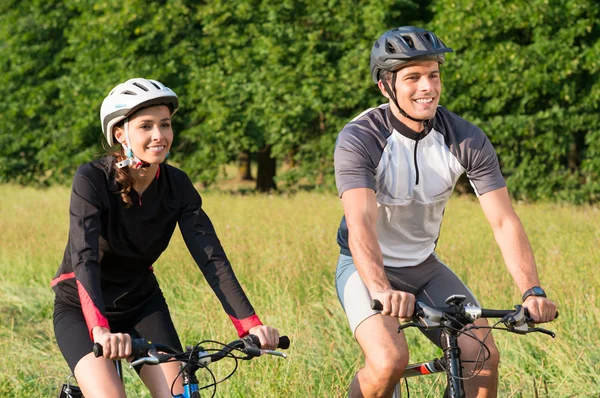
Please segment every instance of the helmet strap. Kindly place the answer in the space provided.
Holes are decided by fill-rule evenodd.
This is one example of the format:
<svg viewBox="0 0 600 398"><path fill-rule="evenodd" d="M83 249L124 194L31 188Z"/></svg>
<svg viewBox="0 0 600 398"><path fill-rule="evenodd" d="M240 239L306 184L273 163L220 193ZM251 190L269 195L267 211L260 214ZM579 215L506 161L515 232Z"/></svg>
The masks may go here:
<svg viewBox="0 0 600 398"><path fill-rule="evenodd" d="M392 87L394 87L394 90L391 89L386 79L381 79L382 83L388 94L399 111L401 115L413 121L418 122L425 124L430 120L428 119L418 119L414 118L408 114L400 107L398 103L397 98L395 91L395 86L397 74L396 72L392 72Z"/></svg>
<svg viewBox="0 0 600 398"><path fill-rule="evenodd" d="M128 119L125 119L124 128L126 144L121 143L125 153L126 159L115 164L120 169L129 166L136 169L139 169L143 167L149 167L151 164L144 161L138 158L132 151L129 137L128 124Z"/></svg>

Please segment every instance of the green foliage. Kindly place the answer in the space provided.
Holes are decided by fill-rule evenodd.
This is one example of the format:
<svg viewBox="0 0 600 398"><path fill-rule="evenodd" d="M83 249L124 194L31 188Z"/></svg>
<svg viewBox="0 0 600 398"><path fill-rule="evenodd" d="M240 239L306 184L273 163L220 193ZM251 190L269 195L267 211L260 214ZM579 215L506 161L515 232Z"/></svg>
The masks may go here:
<svg viewBox="0 0 600 398"><path fill-rule="evenodd" d="M332 175L332 150L335 137L343 125L362 108L372 102L372 97L363 95L369 91L368 66L369 51L375 36L393 21L413 22L404 16L420 9L410 0L396 1L383 5L377 0L360 1L336 0L326 2L288 1L224 0L211 2L199 9L200 23L203 28L203 48L211 57L209 65L203 66L186 99L191 102L192 119L205 121L193 129L182 134L189 156L181 160L184 168L197 172L234 158L241 151L256 152L267 145L271 146L273 156L282 159L291 153L295 155L300 168L292 170L285 178L291 183L302 177L312 180L323 174ZM332 144L326 148L318 145L324 141Z"/></svg>
<svg viewBox="0 0 600 398"><path fill-rule="evenodd" d="M214 183L219 169L243 151L254 153L268 146L277 160L292 159L294 166L278 178L287 185L306 183L326 187L333 186L333 146L338 132L352 117L384 100L369 78L369 54L373 42L384 30L403 25L425 26L435 31L455 50L443 68L445 86L442 105L482 127L495 145L512 194L521 199L534 200L543 198L576 202L597 201L600 197L600 80L600 3L594 0L439 0L421 1L335 0L321 1L217 0L205 3L188 0L144 1L136 0L10 1L0 3L0 96L0 182L41 183L68 182L77 166L105 152L98 118L101 101L114 85L135 76L158 79L176 91L181 99L181 109L173 120L177 135L170 159L204 184Z"/></svg>
<svg viewBox="0 0 600 398"><path fill-rule="evenodd" d="M465 118L476 122L484 129L496 147L510 189L517 198L534 200L544 198L573 201L597 201L600 197L600 170L596 154L600 149L600 141L593 139L600 128L600 81L598 73L600 66L600 3L594 0L575 1L567 0L502 1L466 0L439 0L434 3L435 16L431 25L455 51L444 67L444 105Z"/></svg>

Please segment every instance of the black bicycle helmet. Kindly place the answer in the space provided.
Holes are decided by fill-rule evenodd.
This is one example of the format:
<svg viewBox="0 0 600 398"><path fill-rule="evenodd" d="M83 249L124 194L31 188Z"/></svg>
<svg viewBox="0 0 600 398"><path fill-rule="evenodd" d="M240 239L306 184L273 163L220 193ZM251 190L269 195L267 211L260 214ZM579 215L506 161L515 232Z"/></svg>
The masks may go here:
<svg viewBox="0 0 600 398"><path fill-rule="evenodd" d="M370 68L373 79L377 85L380 71L395 71L402 65L408 62L418 59L426 59L430 58L437 61L442 65L445 60L445 53L454 51L445 45L435 34L425 29L411 26L404 26L387 31L377 39L372 48L370 62Z"/></svg>

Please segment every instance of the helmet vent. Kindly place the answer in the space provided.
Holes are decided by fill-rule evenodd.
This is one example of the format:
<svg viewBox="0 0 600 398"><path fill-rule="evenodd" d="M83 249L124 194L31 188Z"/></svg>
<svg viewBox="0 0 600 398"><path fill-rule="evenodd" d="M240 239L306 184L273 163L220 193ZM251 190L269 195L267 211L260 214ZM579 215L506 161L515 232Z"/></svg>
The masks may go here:
<svg viewBox="0 0 600 398"><path fill-rule="evenodd" d="M133 85L145 91L149 91L148 88L147 88L140 84L136 82L134 82Z"/></svg>
<svg viewBox="0 0 600 398"><path fill-rule="evenodd" d="M137 95L136 93L129 90L125 90L127 91L123 91L122 94L131 95Z"/></svg>
<svg viewBox="0 0 600 398"><path fill-rule="evenodd" d="M427 32L428 33L424 33L424 35L428 42L432 44L435 49L437 46L435 38Z"/></svg>
<svg viewBox="0 0 600 398"><path fill-rule="evenodd" d="M151 81L150 82L156 89L161 90L161 87L159 86L155 83Z"/></svg>
<svg viewBox="0 0 600 398"><path fill-rule="evenodd" d="M405 35L406 36L402 36L402 37L410 48L414 50L416 49L412 37Z"/></svg>
<svg viewBox="0 0 600 398"><path fill-rule="evenodd" d="M386 41L387 52L390 53L396 53L396 49L395 48L390 42L391 41Z"/></svg>

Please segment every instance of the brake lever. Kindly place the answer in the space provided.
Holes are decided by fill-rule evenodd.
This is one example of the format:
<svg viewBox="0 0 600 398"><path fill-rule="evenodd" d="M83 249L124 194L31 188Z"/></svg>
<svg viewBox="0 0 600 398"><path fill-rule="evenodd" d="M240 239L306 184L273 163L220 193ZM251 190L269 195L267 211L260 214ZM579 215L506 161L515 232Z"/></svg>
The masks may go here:
<svg viewBox="0 0 600 398"><path fill-rule="evenodd" d="M530 332L539 332L550 336L553 338L555 338L555 333L549 330L543 328L535 327L530 327Z"/></svg>
<svg viewBox="0 0 600 398"><path fill-rule="evenodd" d="M414 327L425 330L427 329L427 326L425 326L419 323L411 322L407 322L409 323L406 323L399 325L398 329L398 333L399 333L404 329L410 327Z"/></svg>
<svg viewBox="0 0 600 398"><path fill-rule="evenodd" d="M278 356L283 358L287 358L287 355L284 353L278 351L270 350L262 350L261 348L261 354L265 354L269 355Z"/></svg>
<svg viewBox="0 0 600 398"><path fill-rule="evenodd" d="M160 362L158 358L153 356L150 352L148 357L138 358L137 360L133 361L129 364L129 369L133 368L138 365L144 364L153 365L158 365Z"/></svg>
<svg viewBox="0 0 600 398"><path fill-rule="evenodd" d="M130 363L129 367L132 368L140 364L157 365L164 361L164 360L173 357L169 354L164 354L158 353L155 348L148 349L148 356L146 357L139 358L135 360Z"/></svg>

